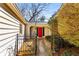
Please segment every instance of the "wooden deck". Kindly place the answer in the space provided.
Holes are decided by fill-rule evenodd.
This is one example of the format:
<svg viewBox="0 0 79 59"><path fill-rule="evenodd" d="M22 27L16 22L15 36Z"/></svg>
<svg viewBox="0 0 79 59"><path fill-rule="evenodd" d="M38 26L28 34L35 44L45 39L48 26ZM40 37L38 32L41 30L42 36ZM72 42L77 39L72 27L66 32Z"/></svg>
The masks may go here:
<svg viewBox="0 0 79 59"><path fill-rule="evenodd" d="M28 40L30 41L23 42L23 43L20 49L19 50L17 55L20 56L29 56L34 55L34 45L33 40Z"/></svg>

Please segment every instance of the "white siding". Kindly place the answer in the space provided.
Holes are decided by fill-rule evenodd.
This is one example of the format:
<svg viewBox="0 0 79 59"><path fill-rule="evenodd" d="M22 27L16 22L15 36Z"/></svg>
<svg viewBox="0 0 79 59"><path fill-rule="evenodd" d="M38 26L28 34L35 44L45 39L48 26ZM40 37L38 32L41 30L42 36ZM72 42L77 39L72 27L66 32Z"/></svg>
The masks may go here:
<svg viewBox="0 0 79 59"><path fill-rule="evenodd" d="M19 33L19 27L20 29L19 25L19 21L7 12L2 8L0 6L0 56L6 56L10 54L8 53L11 53L10 55L14 55L13 54L11 54L15 52L12 52L14 49L16 37L16 34ZM22 27L24 28L24 26ZM23 30L24 30L25 29L23 29Z"/></svg>

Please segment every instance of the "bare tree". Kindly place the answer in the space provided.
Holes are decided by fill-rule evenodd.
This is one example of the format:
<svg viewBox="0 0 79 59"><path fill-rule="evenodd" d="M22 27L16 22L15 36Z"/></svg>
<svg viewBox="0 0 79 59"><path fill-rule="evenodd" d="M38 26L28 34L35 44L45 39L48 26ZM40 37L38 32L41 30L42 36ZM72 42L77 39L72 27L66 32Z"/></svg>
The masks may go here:
<svg viewBox="0 0 79 59"><path fill-rule="evenodd" d="M39 15L44 11L46 11L46 6L47 8L48 4L42 3L30 3L32 4L27 4L23 5L26 7L21 8L21 13L22 11L23 16L25 16L25 18L26 18L30 21L35 21L36 17L37 19Z"/></svg>

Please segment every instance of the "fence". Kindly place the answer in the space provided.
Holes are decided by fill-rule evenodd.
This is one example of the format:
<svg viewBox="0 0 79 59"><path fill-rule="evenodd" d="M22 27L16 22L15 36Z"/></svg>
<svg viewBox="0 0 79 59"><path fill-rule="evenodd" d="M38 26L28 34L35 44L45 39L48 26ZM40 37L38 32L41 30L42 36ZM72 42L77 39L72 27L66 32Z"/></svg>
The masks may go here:
<svg viewBox="0 0 79 59"><path fill-rule="evenodd" d="M35 42L35 38L34 37L31 39L26 39L25 41L24 36L19 36L17 33L17 38L15 42L15 55L20 56L25 56L36 55L36 47L37 49ZM26 38L28 38L27 36Z"/></svg>
<svg viewBox="0 0 79 59"><path fill-rule="evenodd" d="M8 44L8 43L12 42L11 45L9 45L8 47L5 48L0 53L3 53L4 50L6 50L6 52L5 52L5 56L30 56L31 55L33 56L33 55L37 55L37 42L35 37L32 37L31 39L27 39L25 40L25 37L24 36L20 36L17 34L13 36L16 36L16 38L15 39L12 39L9 41L7 42L3 45L0 46L1 47L5 46L6 44ZM31 38L28 36L28 37L26 37L26 38ZM8 39L7 37L6 39ZM13 40L15 40L14 42ZM13 42L12 41L13 41Z"/></svg>

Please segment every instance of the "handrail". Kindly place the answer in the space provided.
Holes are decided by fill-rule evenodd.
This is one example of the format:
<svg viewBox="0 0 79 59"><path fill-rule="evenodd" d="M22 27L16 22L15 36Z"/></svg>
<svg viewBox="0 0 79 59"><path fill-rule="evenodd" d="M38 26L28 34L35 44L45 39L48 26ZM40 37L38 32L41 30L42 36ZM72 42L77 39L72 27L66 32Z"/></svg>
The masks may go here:
<svg viewBox="0 0 79 59"><path fill-rule="evenodd" d="M33 40L32 44L33 42L33 44L32 48L29 44L29 40L26 40L26 42L24 36L20 36L17 34L16 47L16 55L18 56L20 54L17 54L21 52L28 53L29 52L30 53L33 55L35 55L35 51L36 53L35 49L36 47L35 48L36 44L35 46L35 40ZM18 50L19 45L21 45L21 47L19 47L23 50ZM29 37L30 39L30 36L26 36L26 38ZM26 48L24 47L26 45ZM26 49L27 47L29 49ZM22 39L20 39L21 37ZM24 46L22 45L24 44ZM22 38L22 37L23 37L24 38ZM34 38L35 38L35 37L34 36ZM20 41L21 40L23 41ZM20 43L19 44L19 42L20 42ZM34 53L32 53L32 52L33 52Z"/></svg>

